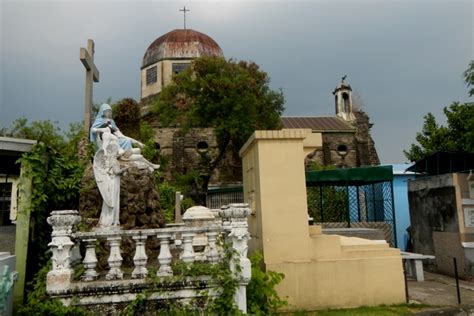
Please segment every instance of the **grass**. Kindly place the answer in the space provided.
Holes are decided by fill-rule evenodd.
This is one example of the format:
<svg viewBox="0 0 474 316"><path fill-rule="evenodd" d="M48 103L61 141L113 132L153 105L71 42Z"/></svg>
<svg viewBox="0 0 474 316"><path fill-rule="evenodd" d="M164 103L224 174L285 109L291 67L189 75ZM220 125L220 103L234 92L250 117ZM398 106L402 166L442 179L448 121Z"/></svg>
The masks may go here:
<svg viewBox="0 0 474 316"><path fill-rule="evenodd" d="M337 309L325 310L310 312L296 312L292 314L290 313L286 315L303 316L308 316L312 315L317 316L352 316L367 315L388 316L411 315L415 313L434 308L431 306L420 304L401 304L399 305L391 305L389 306L385 305L369 307L365 306L356 308L348 309Z"/></svg>

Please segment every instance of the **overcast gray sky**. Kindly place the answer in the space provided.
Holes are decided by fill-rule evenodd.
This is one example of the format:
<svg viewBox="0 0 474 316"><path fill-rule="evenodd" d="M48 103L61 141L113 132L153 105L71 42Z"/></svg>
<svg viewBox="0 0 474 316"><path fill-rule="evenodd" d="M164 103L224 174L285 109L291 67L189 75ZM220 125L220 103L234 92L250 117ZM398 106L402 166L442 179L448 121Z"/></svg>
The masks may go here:
<svg viewBox="0 0 474 316"><path fill-rule="evenodd" d="M94 39L96 46L95 62L100 72L100 82L94 85L94 103L100 103L111 97L114 102L125 97L139 98L141 60L148 46L159 36L184 24L181 9L184 5L191 10L187 15L187 26L211 36L221 47L227 58L254 61L270 75L272 88L282 88L286 98L286 116L334 115L334 108L332 92L342 76L348 74L347 81L362 98L373 123L372 134L382 163L405 162L402 150L408 148L422 124L424 114L431 112L442 122L442 108L454 101L471 101L461 75L474 56L473 29L474 4L469 0L423 1L394 0L296 1L105 1L1 1L0 127L8 127L14 119L24 116L31 120L57 120L64 129L72 122L79 122L83 117L84 68L79 59L79 47L85 47L88 38Z"/></svg>

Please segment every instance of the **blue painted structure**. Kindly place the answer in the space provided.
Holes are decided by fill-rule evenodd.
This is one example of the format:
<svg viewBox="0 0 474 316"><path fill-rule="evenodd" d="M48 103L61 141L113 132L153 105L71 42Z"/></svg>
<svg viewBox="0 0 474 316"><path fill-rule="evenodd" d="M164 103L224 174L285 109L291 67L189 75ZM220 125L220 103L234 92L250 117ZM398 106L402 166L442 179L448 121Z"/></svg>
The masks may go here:
<svg viewBox="0 0 474 316"><path fill-rule="evenodd" d="M392 164L394 177L393 181L394 203L395 209L396 231L397 245L400 250L405 251L408 240L408 234L407 229L410 225L410 221L407 184L409 179L415 179L415 173L407 171L404 171L413 164Z"/></svg>

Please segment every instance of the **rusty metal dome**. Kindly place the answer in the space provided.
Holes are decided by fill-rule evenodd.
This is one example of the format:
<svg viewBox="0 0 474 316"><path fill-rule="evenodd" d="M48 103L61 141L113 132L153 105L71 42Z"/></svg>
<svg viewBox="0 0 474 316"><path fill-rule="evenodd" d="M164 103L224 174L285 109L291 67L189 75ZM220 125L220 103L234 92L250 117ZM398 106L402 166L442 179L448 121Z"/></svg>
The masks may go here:
<svg viewBox="0 0 474 316"><path fill-rule="evenodd" d="M194 58L206 56L223 56L223 52L217 43L212 38L207 35L191 29L175 29L157 38L148 48L143 58L142 64L142 68L146 67L160 60L171 58Z"/></svg>

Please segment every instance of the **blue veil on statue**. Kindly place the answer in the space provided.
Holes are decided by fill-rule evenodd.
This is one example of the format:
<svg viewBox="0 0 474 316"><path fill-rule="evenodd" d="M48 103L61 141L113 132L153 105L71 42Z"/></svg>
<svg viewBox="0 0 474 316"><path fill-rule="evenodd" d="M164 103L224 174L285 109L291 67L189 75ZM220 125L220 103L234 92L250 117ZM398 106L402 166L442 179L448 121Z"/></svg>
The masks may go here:
<svg viewBox="0 0 474 316"><path fill-rule="evenodd" d="M108 110L112 111L111 105L105 103L100 106L100 108L92 125L90 131L90 141L96 144L96 150L99 146L97 137L100 137L101 132L93 131L96 129L108 127L112 130L112 132L118 139L120 147L125 150L129 150L132 149L132 144L131 140L120 133L118 128L116 124L112 118L107 118L104 112Z"/></svg>

